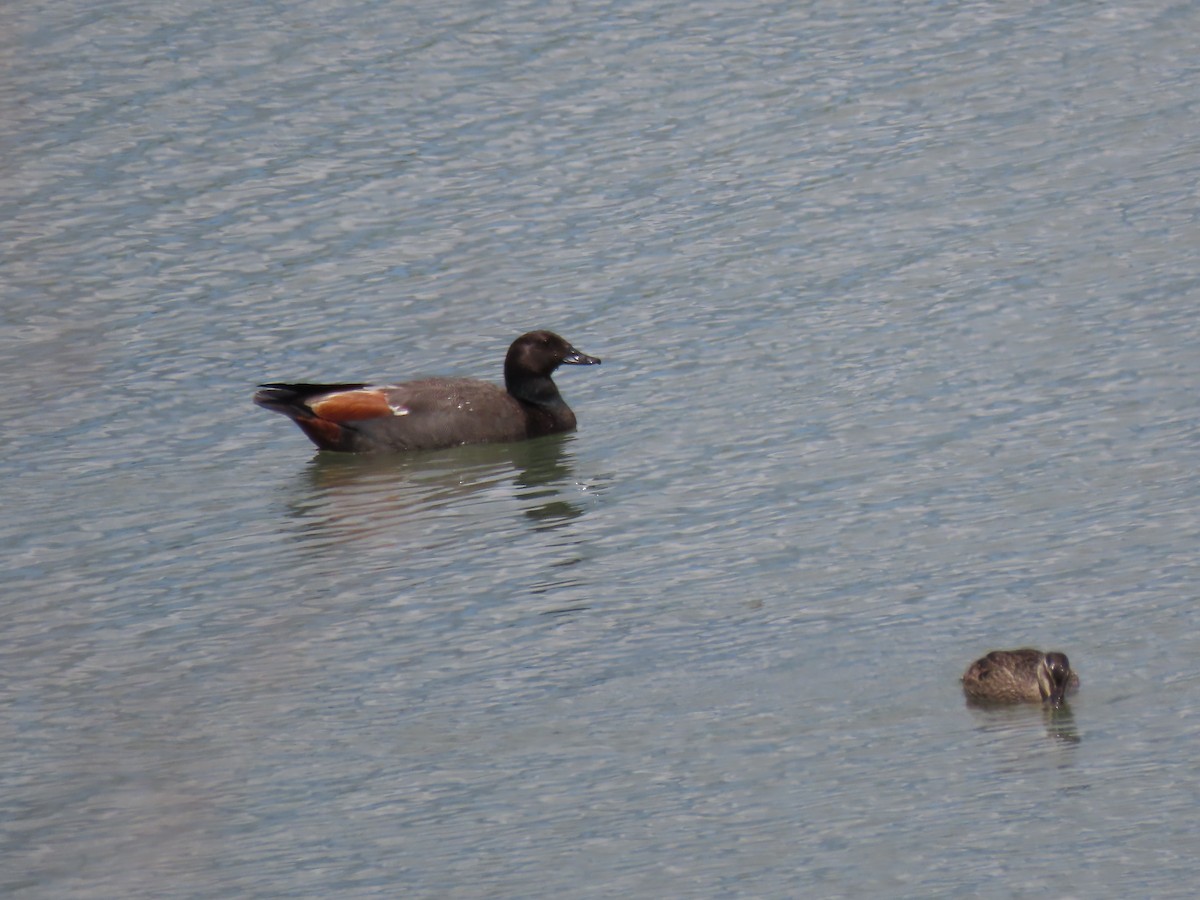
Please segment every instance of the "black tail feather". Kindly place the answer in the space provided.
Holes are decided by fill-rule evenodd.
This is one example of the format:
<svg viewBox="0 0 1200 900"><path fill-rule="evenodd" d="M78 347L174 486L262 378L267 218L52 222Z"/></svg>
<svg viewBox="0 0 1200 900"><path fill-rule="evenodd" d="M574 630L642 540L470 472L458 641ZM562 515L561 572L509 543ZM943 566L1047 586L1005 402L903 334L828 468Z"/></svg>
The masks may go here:
<svg viewBox="0 0 1200 900"><path fill-rule="evenodd" d="M291 416L298 414L311 416L312 412L307 405L309 398L339 391L356 390L370 386L365 383L340 383L320 384L298 383L266 383L260 385L253 398L255 403L264 408Z"/></svg>

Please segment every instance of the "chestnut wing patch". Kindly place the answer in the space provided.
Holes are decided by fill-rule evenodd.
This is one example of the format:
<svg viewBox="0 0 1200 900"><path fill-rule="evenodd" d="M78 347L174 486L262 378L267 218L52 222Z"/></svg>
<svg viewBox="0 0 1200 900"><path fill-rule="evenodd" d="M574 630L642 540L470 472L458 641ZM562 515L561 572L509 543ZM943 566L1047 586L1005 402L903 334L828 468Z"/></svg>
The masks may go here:
<svg viewBox="0 0 1200 900"><path fill-rule="evenodd" d="M390 404L386 392L378 389L359 389L328 394L309 403L309 408L320 418L330 422L343 423L386 417L407 415L409 410L402 406L394 406Z"/></svg>

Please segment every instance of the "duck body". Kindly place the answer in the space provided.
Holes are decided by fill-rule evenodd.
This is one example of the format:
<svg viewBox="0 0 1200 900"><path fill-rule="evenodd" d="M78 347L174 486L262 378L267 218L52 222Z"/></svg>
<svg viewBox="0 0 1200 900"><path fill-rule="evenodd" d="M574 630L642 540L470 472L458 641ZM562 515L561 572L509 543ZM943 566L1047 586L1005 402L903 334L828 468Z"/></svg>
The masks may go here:
<svg viewBox="0 0 1200 900"><path fill-rule="evenodd" d="M1060 706L1067 692L1075 690L1079 684L1078 675L1072 671L1067 656L1058 651L1044 652L1031 647L1014 650L999 650L990 652L970 665L962 678L963 691L971 701L982 703L1046 702L1054 706Z"/></svg>
<svg viewBox="0 0 1200 900"><path fill-rule="evenodd" d="M270 383L261 385L253 400L260 406L290 417L319 449L359 453L428 450L467 444L509 442L576 429L576 416L561 396L551 376L559 365L596 365L602 360L579 352L560 336L546 330L524 334L511 344L505 362L505 387L468 378L437 377L392 384L350 383L317 384L297 383Z"/></svg>

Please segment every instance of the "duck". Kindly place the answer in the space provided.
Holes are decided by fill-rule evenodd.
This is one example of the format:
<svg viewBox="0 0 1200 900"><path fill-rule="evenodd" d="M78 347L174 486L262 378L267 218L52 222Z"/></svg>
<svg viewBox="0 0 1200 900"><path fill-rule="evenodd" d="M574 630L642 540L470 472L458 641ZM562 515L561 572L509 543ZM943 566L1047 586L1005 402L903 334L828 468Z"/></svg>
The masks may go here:
<svg viewBox="0 0 1200 900"><path fill-rule="evenodd" d="M582 353L562 337L545 329L523 333L510 344L504 363L504 387L483 380L452 377L431 377L399 383L267 383L260 385L252 400L259 406L290 418L319 449L349 453L382 453L440 449L467 444L511 442L576 430L576 415L564 401L551 375L562 365L600 365L601 359Z"/></svg>
<svg viewBox="0 0 1200 900"><path fill-rule="evenodd" d="M1080 678L1072 671L1067 655L1057 651L1045 652L1031 647L1014 650L994 650L972 663L962 677L963 689L969 700L984 703L1011 703L1024 702L1047 703L1056 708L1062 704L1067 693L1078 688Z"/></svg>

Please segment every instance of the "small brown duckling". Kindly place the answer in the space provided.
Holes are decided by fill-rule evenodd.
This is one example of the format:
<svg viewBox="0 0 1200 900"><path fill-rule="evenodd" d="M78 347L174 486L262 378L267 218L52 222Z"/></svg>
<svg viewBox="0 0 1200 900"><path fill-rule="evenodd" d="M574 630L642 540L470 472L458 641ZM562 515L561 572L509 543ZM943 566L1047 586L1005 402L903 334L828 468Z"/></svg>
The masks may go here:
<svg viewBox="0 0 1200 900"><path fill-rule="evenodd" d="M970 665L962 678L963 689L969 700L985 703L1046 702L1056 707L1062 704L1066 692L1078 688L1079 678L1071 669L1067 656L1060 652L1043 652L1032 647L1009 651L999 650L990 652Z"/></svg>

